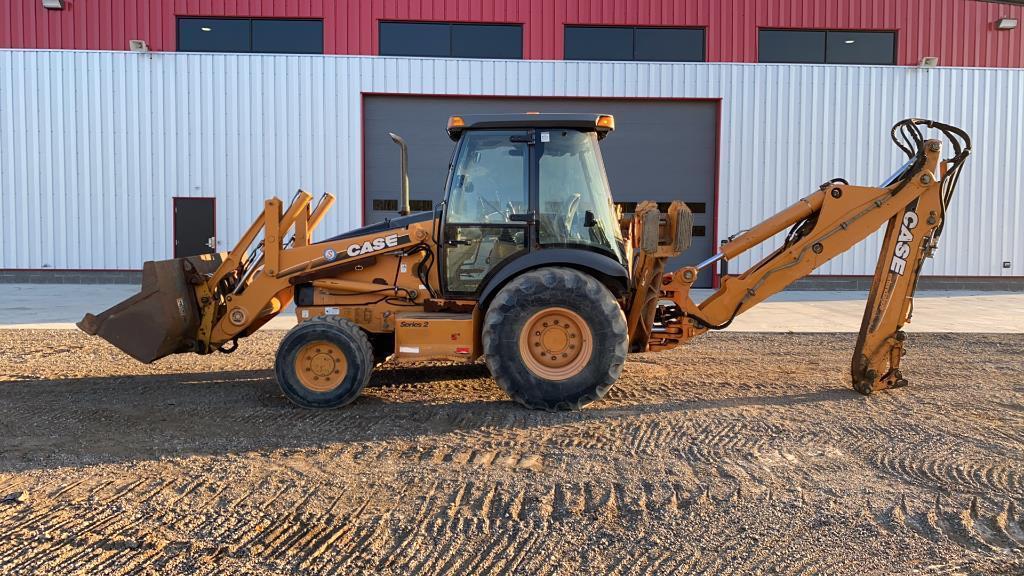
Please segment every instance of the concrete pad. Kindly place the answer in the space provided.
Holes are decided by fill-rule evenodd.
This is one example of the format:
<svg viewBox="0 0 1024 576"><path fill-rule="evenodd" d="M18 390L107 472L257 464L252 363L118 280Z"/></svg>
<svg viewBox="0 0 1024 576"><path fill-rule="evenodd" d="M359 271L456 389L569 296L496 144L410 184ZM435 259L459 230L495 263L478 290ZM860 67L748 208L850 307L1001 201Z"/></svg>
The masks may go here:
<svg viewBox="0 0 1024 576"><path fill-rule="evenodd" d="M741 332L858 332L867 292L843 291L787 291L774 296L736 319L727 330ZM5 307L0 313L0 328L27 328L72 329L86 312L98 313L136 293L138 286L130 285L5 284ZM1024 333L1024 293L947 291L919 291L915 298L915 307L912 320L906 330L915 332ZM293 308L289 307L266 326L271 329L288 329L296 324ZM713 290L694 290L694 298L699 302L711 294Z"/></svg>
<svg viewBox="0 0 1024 576"><path fill-rule="evenodd" d="M87 312L99 313L139 292L139 285L113 284L3 284L5 308L0 309L0 329L78 329L75 325ZM292 307L266 325L273 329L288 329L296 323Z"/></svg>
<svg viewBox="0 0 1024 576"><path fill-rule="evenodd" d="M787 291L774 296L738 317L727 330L746 332L859 332L868 292L852 291ZM909 332L997 333L1024 333L1024 294L1008 292L930 291L918 291L914 299L911 321L904 329Z"/></svg>

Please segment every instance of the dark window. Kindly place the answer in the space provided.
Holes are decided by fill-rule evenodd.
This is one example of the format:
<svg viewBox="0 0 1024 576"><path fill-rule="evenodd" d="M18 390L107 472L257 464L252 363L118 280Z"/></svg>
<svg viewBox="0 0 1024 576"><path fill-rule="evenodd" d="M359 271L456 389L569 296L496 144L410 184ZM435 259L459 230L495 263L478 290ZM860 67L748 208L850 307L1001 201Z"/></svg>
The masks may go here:
<svg viewBox="0 0 1024 576"><path fill-rule="evenodd" d="M702 202L686 202L687 206L693 214L702 214L706 213L706 204ZM634 213L638 204L637 202L613 202L616 206L621 208L623 212L629 214ZM671 206L671 202L658 202L657 204L658 210L666 214Z"/></svg>
<svg viewBox="0 0 1024 576"><path fill-rule="evenodd" d="M179 51L220 52L250 52L251 21L247 19L220 19L178 18L178 36L177 45Z"/></svg>
<svg viewBox="0 0 1024 576"><path fill-rule="evenodd" d="M699 29L659 28L637 28L635 32L635 60L644 61L660 61L701 62L705 60L704 49L704 31Z"/></svg>
<svg viewBox="0 0 1024 576"><path fill-rule="evenodd" d="M323 53L323 24L322 20L298 19L195 18L178 18L178 51L195 52L306 53L318 54Z"/></svg>
<svg viewBox="0 0 1024 576"><path fill-rule="evenodd" d="M323 22L319 20L255 19L252 22L252 52L265 53L292 53L323 54Z"/></svg>
<svg viewBox="0 0 1024 576"><path fill-rule="evenodd" d="M494 58L507 59L522 59L522 28L517 25L478 25L456 24L451 26L451 56L456 57Z"/></svg>
<svg viewBox="0 0 1024 576"><path fill-rule="evenodd" d="M399 204L397 199L373 199L372 204L372 210L377 211L398 211ZM415 212L420 211L428 211L433 209L433 204L432 200L422 200L410 199L410 210Z"/></svg>
<svg viewBox="0 0 1024 576"><path fill-rule="evenodd" d="M381 22L379 30L379 54L389 56L450 57L522 59L522 25L397 22Z"/></svg>
<svg viewBox="0 0 1024 576"><path fill-rule="evenodd" d="M566 26L564 39L565 59L570 60L647 61L705 61L705 46L704 29L684 28L635 27L590 26Z"/></svg>
<svg viewBox="0 0 1024 576"><path fill-rule="evenodd" d="M394 199L373 199L372 204L372 210L377 211L398 211L398 200Z"/></svg>
<svg viewBox="0 0 1024 576"><path fill-rule="evenodd" d="M875 64L890 65L895 63L895 34L891 32L861 32L829 31L827 35L826 50L826 62L837 64Z"/></svg>
<svg viewBox="0 0 1024 576"><path fill-rule="evenodd" d="M760 30L758 37L758 57L760 63L825 63L825 31L819 31L764 30Z"/></svg>
<svg viewBox="0 0 1024 576"><path fill-rule="evenodd" d="M895 32L826 31L822 30L760 30L758 38L758 61L764 63L820 63L843 64L877 64L890 65L895 63Z"/></svg>
<svg viewBox="0 0 1024 576"><path fill-rule="evenodd" d="M618 61L633 60L633 48L634 34L632 28L610 27L588 27L566 26L565 31L565 60L601 60Z"/></svg>
<svg viewBox="0 0 1024 576"><path fill-rule="evenodd" d="M379 51L381 55L406 56L447 57L451 55L451 38L450 25L433 23L383 22L380 24Z"/></svg>

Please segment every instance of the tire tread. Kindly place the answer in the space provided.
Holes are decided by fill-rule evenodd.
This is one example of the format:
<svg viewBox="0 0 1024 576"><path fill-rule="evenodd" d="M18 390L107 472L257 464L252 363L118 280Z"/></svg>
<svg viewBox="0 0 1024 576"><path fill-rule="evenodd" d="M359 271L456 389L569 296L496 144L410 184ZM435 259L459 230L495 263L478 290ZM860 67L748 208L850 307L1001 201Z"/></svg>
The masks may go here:
<svg viewBox="0 0 1024 576"><path fill-rule="evenodd" d="M309 408L326 408L342 406L349 403L359 396L370 380L375 364L373 354L373 348L367 335L359 326L347 319L337 316L321 316L301 323L291 329L286 335L279 346L277 359L275 363L275 373L282 390L291 401L301 406ZM336 330L351 341L361 358L357 359L348 359L349 363L358 362L364 367L364 373L353 389L345 395L345 401L324 405L313 403L289 393L282 381L285 375L282 371L286 368L281 365L281 353L289 344L294 335L328 325L332 330Z"/></svg>
<svg viewBox="0 0 1024 576"><path fill-rule="evenodd" d="M618 378L624 365L627 351L625 335L627 330L623 311L609 290L594 277L571 268L549 267L526 272L515 278L502 288L493 299L485 315L482 328L482 336L484 359L498 385L515 401L529 408L549 411L578 410L584 406L603 397ZM613 332L623 335L622 342L611 351L608 369L600 375L600 379L589 393L584 394L573 400L550 401L529 395L524 387L531 384L517 381L502 360L503 355L518 354L518 350L499 349L502 344L499 335L499 329L509 316L513 315L520 307L521 301L540 291L561 290L574 295L583 293L588 301L599 304L599 313L611 320ZM596 354L605 352L595 349Z"/></svg>

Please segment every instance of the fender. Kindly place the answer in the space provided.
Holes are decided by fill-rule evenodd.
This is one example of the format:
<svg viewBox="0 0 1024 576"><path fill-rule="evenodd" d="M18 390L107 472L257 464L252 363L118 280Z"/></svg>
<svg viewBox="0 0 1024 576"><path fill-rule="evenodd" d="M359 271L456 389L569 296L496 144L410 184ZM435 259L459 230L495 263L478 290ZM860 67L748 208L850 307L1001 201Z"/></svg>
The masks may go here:
<svg viewBox="0 0 1024 576"><path fill-rule="evenodd" d="M533 251L510 261L499 269L491 278L487 279L480 292L478 300L481 309L485 309L498 290L513 278L526 271L537 268L552 266L562 266L576 269L590 274L611 290L617 298L629 289L630 279L626 268L610 256L584 249L562 248L547 248Z"/></svg>

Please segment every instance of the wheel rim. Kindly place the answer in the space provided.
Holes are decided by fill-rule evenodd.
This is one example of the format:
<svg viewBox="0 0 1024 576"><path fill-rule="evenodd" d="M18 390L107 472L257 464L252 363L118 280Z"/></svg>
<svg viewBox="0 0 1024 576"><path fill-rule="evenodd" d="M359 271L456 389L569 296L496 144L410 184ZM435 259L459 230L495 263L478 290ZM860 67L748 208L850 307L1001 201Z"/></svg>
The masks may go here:
<svg viewBox="0 0 1024 576"><path fill-rule="evenodd" d="M316 392L327 392L336 388L341 385L347 375L348 365L345 353L335 344L324 341L306 343L297 353L295 363L295 372L300 384L306 388Z"/></svg>
<svg viewBox="0 0 1024 576"><path fill-rule="evenodd" d="M573 311L563 308L547 308L536 313L527 320L519 340L520 353L528 369L539 377L547 380L558 381L570 378L578 374L590 361L593 351L593 341L590 327L582 317Z"/></svg>

